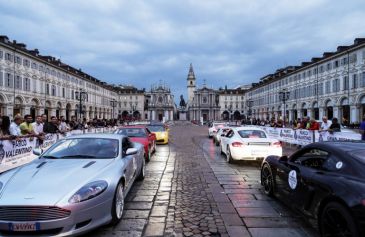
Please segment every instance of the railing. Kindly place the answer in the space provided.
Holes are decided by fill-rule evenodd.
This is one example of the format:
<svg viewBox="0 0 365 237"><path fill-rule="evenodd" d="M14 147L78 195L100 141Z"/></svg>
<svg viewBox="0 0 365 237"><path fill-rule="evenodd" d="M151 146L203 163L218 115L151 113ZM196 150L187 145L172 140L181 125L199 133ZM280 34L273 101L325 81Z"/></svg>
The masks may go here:
<svg viewBox="0 0 365 237"><path fill-rule="evenodd" d="M279 128L267 127L257 126L266 131L270 138L274 138L286 143L300 145L306 145L314 142L327 141L344 141L357 140L361 140L361 134L353 132L335 132L331 133L327 131L316 131L300 129L283 128Z"/></svg>
<svg viewBox="0 0 365 237"><path fill-rule="evenodd" d="M60 139L73 135L83 134L88 133L105 133L112 132L117 127L105 127L101 128L95 128L80 130L75 130L61 134L60 133L50 134L46 134L43 136L42 143L41 140L35 136L30 136L32 135L18 137L14 139L0 140L0 173L28 163L35 159L37 157L32 152L34 148L41 148L45 151L47 149Z"/></svg>

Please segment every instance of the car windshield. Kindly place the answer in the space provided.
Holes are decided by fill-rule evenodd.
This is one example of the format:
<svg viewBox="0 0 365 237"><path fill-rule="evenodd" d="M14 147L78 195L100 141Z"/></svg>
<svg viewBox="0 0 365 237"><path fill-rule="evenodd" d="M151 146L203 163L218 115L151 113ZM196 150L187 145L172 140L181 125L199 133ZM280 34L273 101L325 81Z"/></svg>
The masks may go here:
<svg viewBox="0 0 365 237"><path fill-rule="evenodd" d="M242 138L267 138L266 134L265 133L265 132L258 130L239 130L238 133Z"/></svg>
<svg viewBox="0 0 365 237"><path fill-rule="evenodd" d="M357 150L352 152L350 152L350 155L362 162L365 163L365 149L361 150Z"/></svg>
<svg viewBox="0 0 365 237"><path fill-rule="evenodd" d="M165 127L162 125L152 125L148 126L148 129L152 132L163 132L165 131Z"/></svg>
<svg viewBox="0 0 365 237"><path fill-rule="evenodd" d="M117 139L99 138L71 138L69 139L61 140L43 154L41 158L56 159L91 159L102 159L117 158L119 151L119 143Z"/></svg>
<svg viewBox="0 0 365 237"><path fill-rule="evenodd" d="M141 128L123 128L119 129L114 133L124 135L130 137L146 137L147 135L145 129Z"/></svg>

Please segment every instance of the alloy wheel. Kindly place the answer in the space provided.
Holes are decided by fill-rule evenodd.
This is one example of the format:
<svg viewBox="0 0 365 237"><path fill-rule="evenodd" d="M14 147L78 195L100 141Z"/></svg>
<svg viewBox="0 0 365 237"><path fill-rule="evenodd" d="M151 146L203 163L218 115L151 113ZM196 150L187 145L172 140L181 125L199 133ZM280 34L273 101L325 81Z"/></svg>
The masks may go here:
<svg viewBox="0 0 365 237"><path fill-rule="evenodd" d="M124 194L123 185L120 183L117 188L115 202L115 213L117 218L120 219L121 219L123 213L124 207Z"/></svg>

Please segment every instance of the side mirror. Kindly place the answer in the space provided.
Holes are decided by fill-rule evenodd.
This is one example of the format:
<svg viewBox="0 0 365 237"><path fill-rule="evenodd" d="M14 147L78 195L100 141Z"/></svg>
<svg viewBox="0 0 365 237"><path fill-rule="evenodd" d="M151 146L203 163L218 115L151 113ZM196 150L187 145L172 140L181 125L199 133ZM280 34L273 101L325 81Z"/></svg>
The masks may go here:
<svg viewBox="0 0 365 237"><path fill-rule="evenodd" d="M33 154L38 156L42 155L43 151L41 148L34 148L33 150Z"/></svg>
<svg viewBox="0 0 365 237"><path fill-rule="evenodd" d="M128 155L132 155L137 154L138 150L135 148L128 148L126 152L127 157Z"/></svg>
<svg viewBox="0 0 365 237"><path fill-rule="evenodd" d="M279 162L285 163L288 162L288 157L286 156L282 156L279 158Z"/></svg>

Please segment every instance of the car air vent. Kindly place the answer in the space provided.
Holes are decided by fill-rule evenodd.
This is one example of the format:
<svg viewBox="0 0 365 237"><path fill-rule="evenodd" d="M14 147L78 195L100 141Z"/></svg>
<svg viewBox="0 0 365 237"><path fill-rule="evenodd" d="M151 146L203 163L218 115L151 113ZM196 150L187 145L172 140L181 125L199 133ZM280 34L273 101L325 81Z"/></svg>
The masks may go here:
<svg viewBox="0 0 365 237"><path fill-rule="evenodd" d="M48 162L43 162L39 164L36 168L40 168Z"/></svg>
<svg viewBox="0 0 365 237"><path fill-rule="evenodd" d="M83 167L83 168L87 168L94 164L95 163L97 162L94 161L92 161L90 162L84 166Z"/></svg>

